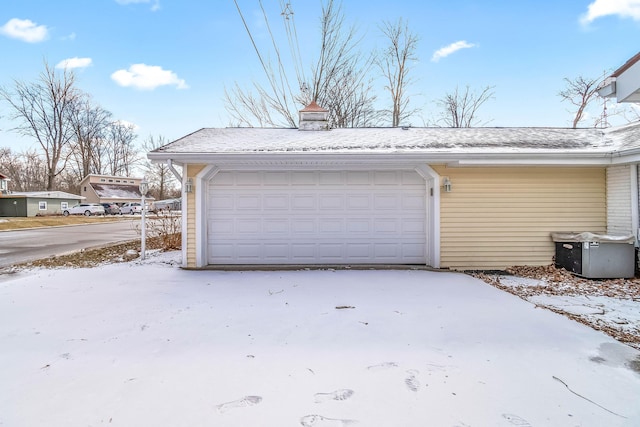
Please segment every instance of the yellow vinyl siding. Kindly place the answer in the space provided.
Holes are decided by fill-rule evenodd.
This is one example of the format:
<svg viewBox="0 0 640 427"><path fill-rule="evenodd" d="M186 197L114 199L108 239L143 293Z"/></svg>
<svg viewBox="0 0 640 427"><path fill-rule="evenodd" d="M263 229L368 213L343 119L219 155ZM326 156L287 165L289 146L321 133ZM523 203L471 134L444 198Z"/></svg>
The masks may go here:
<svg viewBox="0 0 640 427"><path fill-rule="evenodd" d="M440 175L449 177L452 184L452 192L441 192L441 266L456 269L502 269L515 265L546 265L551 264L555 249L549 233L556 231L590 231L604 234L606 230L606 181L604 168L515 167L493 168L449 168L442 166L432 166Z"/></svg>
<svg viewBox="0 0 640 427"><path fill-rule="evenodd" d="M186 229L187 233L187 248L186 252L187 258L187 267L196 267L196 193L200 190L196 185L196 175L204 169L205 165L187 165L187 176L193 179L193 193L185 193L187 199L186 203L187 207L187 225Z"/></svg>

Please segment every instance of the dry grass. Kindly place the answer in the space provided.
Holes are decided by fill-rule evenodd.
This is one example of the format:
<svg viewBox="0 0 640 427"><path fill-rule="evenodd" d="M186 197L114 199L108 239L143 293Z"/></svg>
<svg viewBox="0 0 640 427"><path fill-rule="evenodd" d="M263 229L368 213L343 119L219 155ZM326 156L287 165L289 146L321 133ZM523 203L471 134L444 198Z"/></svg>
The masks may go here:
<svg viewBox="0 0 640 427"><path fill-rule="evenodd" d="M54 256L42 259L14 265L11 268L12 271L36 267L43 268L90 268L102 265L129 261L132 259L127 256L127 252L132 250L139 253L141 243L139 239L100 248L85 250L59 256ZM146 238L146 250L164 250L162 238L157 237Z"/></svg>
<svg viewBox="0 0 640 427"><path fill-rule="evenodd" d="M85 224L116 221L123 220L130 220L132 217L124 216L93 216L87 217L83 215L75 215L66 217L62 216L47 216L25 217L4 217L0 218L0 231L44 227L61 226L68 225Z"/></svg>

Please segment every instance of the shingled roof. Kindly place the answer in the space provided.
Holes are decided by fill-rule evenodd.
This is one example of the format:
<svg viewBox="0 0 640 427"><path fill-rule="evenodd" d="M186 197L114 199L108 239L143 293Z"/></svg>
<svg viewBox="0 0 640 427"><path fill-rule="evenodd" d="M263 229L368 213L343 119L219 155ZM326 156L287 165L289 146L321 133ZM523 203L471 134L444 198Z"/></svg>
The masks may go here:
<svg viewBox="0 0 640 427"><path fill-rule="evenodd" d="M169 158L174 154L193 154L310 153L454 153L460 155L475 153L495 154L506 153L612 153L624 148L640 146L640 122L625 127L605 129L588 128L582 129L560 128L356 128L334 129L328 132L299 132L295 129L255 128L204 128L149 153L151 159Z"/></svg>

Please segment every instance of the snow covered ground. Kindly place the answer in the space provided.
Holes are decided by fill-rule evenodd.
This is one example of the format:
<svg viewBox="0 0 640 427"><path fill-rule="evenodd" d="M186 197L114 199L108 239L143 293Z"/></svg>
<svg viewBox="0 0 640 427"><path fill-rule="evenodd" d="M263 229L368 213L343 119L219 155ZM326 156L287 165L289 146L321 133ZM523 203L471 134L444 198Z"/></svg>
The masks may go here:
<svg viewBox="0 0 640 427"><path fill-rule="evenodd" d="M640 352L586 326L544 309L464 274L422 271L284 271L260 272L185 271L177 267L177 253L151 255L145 262L136 261L88 269L30 270L0 278L0 426L223 426L384 426L395 427L428 426L640 426ZM567 300L566 305L579 306L579 302Z"/></svg>

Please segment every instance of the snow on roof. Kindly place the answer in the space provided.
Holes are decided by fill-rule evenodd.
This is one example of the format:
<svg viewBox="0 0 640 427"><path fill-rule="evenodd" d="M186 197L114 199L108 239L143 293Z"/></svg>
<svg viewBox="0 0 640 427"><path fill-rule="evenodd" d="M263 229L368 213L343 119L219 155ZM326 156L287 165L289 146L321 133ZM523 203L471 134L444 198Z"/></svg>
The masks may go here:
<svg viewBox="0 0 640 427"><path fill-rule="evenodd" d="M92 183L91 185L100 199L101 198L126 199L140 199L141 197L140 191L137 185L106 184L100 184Z"/></svg>
<svg viewBox="0 0 640 427"><path fill-rule="evenodd" d="M640 123L635 125L609 129L535 128L354 128L334 129L328 132L301 132L296 129L254 128L204 128L151 152L154 158L163 158L162 154L184 154L213 153L227 154L272 153L372 153L376 152L399 153L514 153L519 151L534 152L545 152L608 153L630 143L640 146Z"/></svg>
<svg viewBox="0 0 640 427"><path fill-rule="evenodd" d="M64 199L84 200L86 197L65 192L61 191L39 191L37 192L11 192L10 196L21 196L35 198L45 198Z"/></svg>

